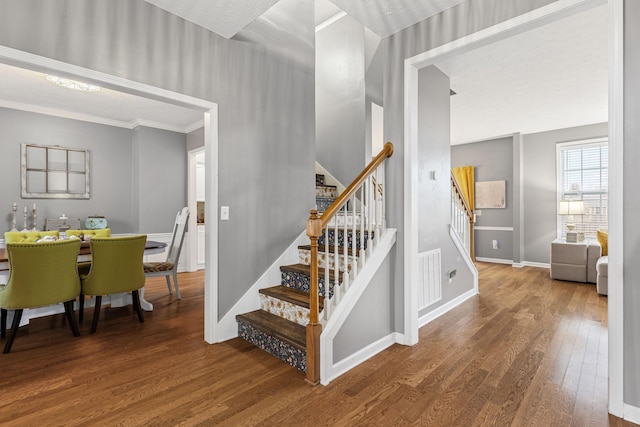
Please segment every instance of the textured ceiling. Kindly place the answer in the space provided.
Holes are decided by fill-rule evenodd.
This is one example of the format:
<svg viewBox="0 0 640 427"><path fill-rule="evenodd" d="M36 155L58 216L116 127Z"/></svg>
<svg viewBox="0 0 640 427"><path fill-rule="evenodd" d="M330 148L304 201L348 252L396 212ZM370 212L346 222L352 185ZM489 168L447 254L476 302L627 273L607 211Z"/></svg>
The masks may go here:
<svg viewBox="0 0 640 427"><path fill-rule="evenodd" d="M451 98L451 122L452 140L454 144L475 141L515 133L531 133L608 121L607 4L492 44L464 54L456 56L436 64L444 73L450 76L451 88L458 94Z"/></svg>
<svg viewBox="0 0 640 427"><path fill-rule="evenodd" d="M383 38L395 33L414 24L436 15L467 0L423 0L419 1L413 0L330 0L335 4L372 31Z"/></svg>
<svg viewBox="0 0 640 427"><path fill-rule="evenodd" d="M246 26L265 12L280 0L164 0L144 0L173 14L227 38L231 38Z"/></svg>

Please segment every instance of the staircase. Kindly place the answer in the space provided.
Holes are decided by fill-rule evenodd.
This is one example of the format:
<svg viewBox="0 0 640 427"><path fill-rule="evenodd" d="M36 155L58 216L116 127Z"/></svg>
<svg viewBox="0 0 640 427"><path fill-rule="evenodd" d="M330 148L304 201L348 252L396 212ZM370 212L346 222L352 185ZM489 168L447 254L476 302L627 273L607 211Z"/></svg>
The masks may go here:
<svg viewBox="0 0 640 427"><path fill-rule="evenodd" d="M247 313L236 316L239 336L302 371L306 371L306 326L309 321L310 266L311 250L309 244L298 248L299 260L297 264L281 266L281 281L280 285L260 290L260 310ZM335 285L342 283L343 277L344 254L343 239L339 239L338 249L333 246L334 234L331 229L328 234L330 244L327 254L325 243L326 238L321 237L319 244L319 300L320 310L323 310L324 302L326 273L325 268L328 261L329 293L332 297ZM325 185L323 175L316 175L316 202L318 210L322 212L331 205L337 196L336 186ZM352 240L348 239L347 244L348 259L355 260L349 248ZM333 271L336 261L335 253L338 253L338 272Z"/></svg>
<svg viewBox="0 0 640 427"><path fill-rule="evenodd" d="M260 309L236 316L239 336L306 373L305 381L316 386L320 381L321 340L324 326L338 327L343 319L338 314L346 315L354 308L359 296L370 282L373 273L384 260L373 254L381 242L386 242L384 247L388 252L395 241L395 233L387 233L385 215L385 188L384 161L393 155L393 145L388 141L381 151L338 197L336 186L326 185L322 175L316 175L316 209L311 210L306 225L306 232L311 245L298 247L298 264L280 266L281 276L281 285L260 289ZM325 356L329 355L330 346L324 346ZM325 366L332 366L330 359Z"/></svg>

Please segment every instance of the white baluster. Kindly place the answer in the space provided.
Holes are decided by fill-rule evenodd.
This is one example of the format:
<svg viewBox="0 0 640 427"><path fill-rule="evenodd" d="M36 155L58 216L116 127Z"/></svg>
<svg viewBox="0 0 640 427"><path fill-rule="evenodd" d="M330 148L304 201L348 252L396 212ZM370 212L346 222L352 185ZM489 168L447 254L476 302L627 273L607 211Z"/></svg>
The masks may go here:
<svg viewBox="0 0 640 427"><path fill-rule="evenodd" d="M361 263L361 267L363 267L366 261L366 252L364 249L364 236L365 230L366 214L365 193L366 182L360 187L361 191L360 213L361 221L360 232L359 259Z"/></svg>
<svg viewBox="0 0 640 427"><path fill-rule="evenodd" d="M324 266L324 300L325 320L329 320L331 312L331 307L329 295L329 286L330 282L329 273L329 258L330 254L329 245L329 224L325 228L325 237L326 235L324 250L324 255L325 259ZM334 245L336 244L337 236L334 232Z"/></svg>
<svg viewBox="0 0 640 427"><path fill-rule="evenodd" d="M356 247L357 241L357 215L356 210L357 198L356 196L357 192L354 192L354 194L352 197L352 232L353 242L351 251L352 255L357 256L357 251ZM357 265L357 261L352 265L351 269L354 273L354 277L357 276L357 272L358 268Z"/></svg>

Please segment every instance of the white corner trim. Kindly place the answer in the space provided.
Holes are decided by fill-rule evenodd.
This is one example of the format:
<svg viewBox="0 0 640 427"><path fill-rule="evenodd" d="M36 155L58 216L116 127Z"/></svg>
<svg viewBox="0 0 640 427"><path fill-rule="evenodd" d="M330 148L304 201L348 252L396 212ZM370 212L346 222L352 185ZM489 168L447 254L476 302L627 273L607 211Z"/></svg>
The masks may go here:
<svg viewBox="0 0 640 427"><path fill-rule="evenodd" d="M624 0L609 0L609 170L609 282L608 297L609 363L608 367L609 379L609 413L622 418L626 412L624 404L624 310L623 292L624 286L623 262L624 258L623 204L624 128ZM640 420L637 416L636 421Z"/></svg>
<svg viewBox="0 0 640 427"><path fill-rule="evenodd" d="M520 263L514 263L513 262L512 267L517 268L527 267L544 268L548 269L550 268L550 264L546 263L532 262L528 261L524 261Z"/></svg>
<svg viewBox="0 0 640 427"><path fill-rule="evenodd" d="M515 228L511 227L490 226L474 226L474 230L477 231L500 231L513 232Z"/></svg>
<svg viewBox="0 0 640 427"><path fill-rule="evenodd" d="M297 263L299 259L298 252L298 246L308 244L309 241L304 230L291 244L244 294L224 316L218 323L215 338L215 342L222 342L234 338L238 336L238 331L236 319L236 315L256 310L260 308L259 290L271 286L275 286L281 282L281 275L280 266L284 265Z"/></svg>
<svg viewBox="0 0 640 427"><path fill-rule="evenodd" d="M477 289L472 289L452 300L432 311L419 318L419 323L420 327L422 327L456 307L471 298L478 294Z"/></svg>
<svg viewBox="0 0 640 427"><path fill-rule="evenodd" d="M333 341L335 337L340 330L346 319L384 261L396 242L397 230L388 228L376 246L372 254L367 260L367 262L356 278L351 284L349 290L342 298L341 302L335 309L331 317L324 326L320 338L320 377L321 383L326 385L333 379L340 375L335 370L333 358ZM350 356L351 364L359 360L354 366L369 358L375 354L362 353L362 350L355 354L369 354L363 359L354 356Z"/></svg>
<svg viewBox="0 0 640 427"><path fill-rule="evenodd" d="M321 378L321 384L325 386L335 379L391 346L392 345L398 342L398 334L394 332L384 337L353 354L338 362L332 367L331 372L332 376L327 378Z"/></svg>
<svg viewBox="0 0 640 427"><path fill-rule="evenodd" d="M490 263L502 264L513 265L513 260L501 259L492 258L480 257L476 257L476 261Z"/></svg>
<svg viewBox="0 0 640 427"><path fill-rule="evenodd" d="M631 422L640 425L640 408L626 404L624 404L623 413L624 413L624 417L623 419Z"/></svg>
<svg viewBox="0 0 640 427"><path fill-rule="evenodd" d="M348 14L344 11L340 11L331 17L322 22L315 27L315 31L316 33L320 31L341 19L347 15Z"/></svg>

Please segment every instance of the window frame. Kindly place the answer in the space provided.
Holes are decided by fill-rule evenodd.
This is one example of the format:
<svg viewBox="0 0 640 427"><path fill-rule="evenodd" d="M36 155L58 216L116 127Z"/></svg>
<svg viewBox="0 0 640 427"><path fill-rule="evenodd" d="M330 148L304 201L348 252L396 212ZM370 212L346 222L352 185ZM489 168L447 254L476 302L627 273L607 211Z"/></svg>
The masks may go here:
<svg viewBox="0 0 640 427"><path fill-rule="evenodd" d="M556 234L558 239L565 238L567 230L563 223L563 216L558 215L560 201L567 200L563 198L564 191L563 186L563 152L569 149L586 148L607 146L607 156L609 155L608 150L609 137L601 137L596 138L556 143ZM607 169L607 191L600 191L598 194L607 194L607 208L609 198L608 165L608 161L603 168L601 161L601 166L599 170ZM585 192L580 189L580 199L571 199L574 200L583 200L583 193L596 194L595 192ZM575 232L584 232L584 231L577 222ZM608 227L608 214L606 211L604 215L605 221L605 226ZM588 235L585 233L585 239L595 239L596 235Z"/></svg>

